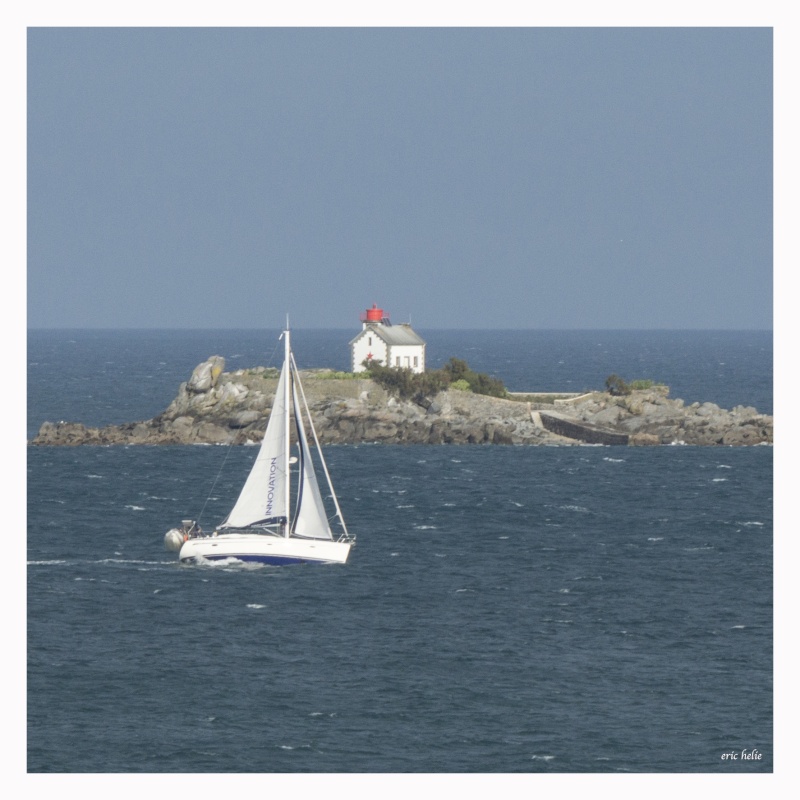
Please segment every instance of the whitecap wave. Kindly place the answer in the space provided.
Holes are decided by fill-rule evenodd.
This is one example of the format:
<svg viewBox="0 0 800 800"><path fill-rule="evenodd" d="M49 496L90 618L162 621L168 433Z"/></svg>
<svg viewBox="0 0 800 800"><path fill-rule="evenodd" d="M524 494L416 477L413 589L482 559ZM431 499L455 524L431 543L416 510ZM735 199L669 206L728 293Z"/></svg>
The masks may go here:
<svg viewBox="0 0 800 800"><path fill-rule="evenodd" d="M271 565L253 562L244 562L233 557L211 560L200 557L193 563L188 565L182 563L182 566L198 566L203 568L216 569L254 570L269 569ZM279 570L279 567L274 568Z"/></svg>

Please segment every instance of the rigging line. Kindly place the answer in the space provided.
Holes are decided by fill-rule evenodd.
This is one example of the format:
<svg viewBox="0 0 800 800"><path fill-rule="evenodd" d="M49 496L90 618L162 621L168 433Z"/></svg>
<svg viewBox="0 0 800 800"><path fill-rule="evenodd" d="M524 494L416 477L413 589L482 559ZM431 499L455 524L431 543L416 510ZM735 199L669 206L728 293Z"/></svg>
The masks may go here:
<svg viewBox="0 0 800 800"><path fill-rule="evenodd" d="M237 431L233 438L227 447L225 457L213 482L197 520L199 525L211 496L224 468L232 449L238 438L241 431ZM272 365L279 347L282 336L277 340L272 353L267 360L267 366Z"/></svg>
<svg viewBox="0 0 800 800"><path fill-rule="evenodd" d="M226 454L216 476L208 493L204 504L198 517L198 525L201 520L211 496L224 468L234 444L239 436L240 431L237 431L233 438L226 448Z"/></svg>
<svg viewBox="0 0 800 800"><path fill-rule="evenodd" d="M274 365L275 356L277 352L280 345L281 337L279 337L276 343L272 353L267 360L267 366L270 367Z"/></svg>

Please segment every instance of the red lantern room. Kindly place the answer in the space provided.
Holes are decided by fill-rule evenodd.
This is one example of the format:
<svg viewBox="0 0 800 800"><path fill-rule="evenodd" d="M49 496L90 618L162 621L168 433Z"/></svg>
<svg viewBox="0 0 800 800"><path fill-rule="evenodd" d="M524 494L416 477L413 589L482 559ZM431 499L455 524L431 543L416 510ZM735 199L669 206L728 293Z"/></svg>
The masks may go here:
<svg viewBox="0 0 800 800"><path fill-rule="evenodd" d="M366 315L367 321L372 322L380 322L383 318L383 309L377 308L376 304L373 304L372 308L367 310Z"/></svg>
<svg viewBox="0 0 800 800"><path fill-rule="evenodd" d="M372 304L372 308L368 309L360 315L360 320L364 325L369 324L380 324L389 325L391 324L388 317L382 308L378 308L376 304Z"/></svg>

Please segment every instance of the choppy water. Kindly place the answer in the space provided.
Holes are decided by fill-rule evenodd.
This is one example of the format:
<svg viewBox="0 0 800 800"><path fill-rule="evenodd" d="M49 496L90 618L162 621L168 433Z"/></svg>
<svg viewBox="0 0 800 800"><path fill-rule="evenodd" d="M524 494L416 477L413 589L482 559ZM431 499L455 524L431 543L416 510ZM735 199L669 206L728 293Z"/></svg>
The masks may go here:
<svg viewBox="0 0 800 800"><path fill-rule="evenodd" d="M163 550L163 534L176 520L201 513L209 525L229 511L255 449L234 447L218 480L226 450L216 447L28 448L28 769L32 772L771 772L772 768L772 448L697 448L338 446L325 451L345 516L359 542L345 567L185 567ZM32 390L30 416L39 416L56 401ZM760 751L762 760L723 760L723 753ZM102 347L116 365L126 361L114 345L116 333ZM85 406L90 423L108 413L101 402ZM155 348L136 363L156 362L163 352ZM74 394L97 392L92 381Z"/></svg>

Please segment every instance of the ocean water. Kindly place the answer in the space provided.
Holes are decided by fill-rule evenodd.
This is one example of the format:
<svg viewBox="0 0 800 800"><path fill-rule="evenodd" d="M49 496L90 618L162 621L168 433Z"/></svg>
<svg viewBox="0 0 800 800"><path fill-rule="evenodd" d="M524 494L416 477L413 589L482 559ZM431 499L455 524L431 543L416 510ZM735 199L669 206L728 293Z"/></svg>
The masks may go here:
<svg viewBox="0 0 800 800"><path fill-rule="evenodd" d="M325 449L345 519L359 542L344 567L181 566L163 548L163 533L183 517L198 517L209 526L227 514L254 456L254 448L186 447L28 448L27 769L34 773L760 773L773 771L772 686L772 448L654 448L359 445ZM771 335L758 333L524 332L465 332L424 332L432 364L455 355L502 378L514 390L565 390L601 386L609 373L665 380L677 397L771 410ZM29 436L45 418L103 424L148 418L164 408L197 363L215 352L242 366L267 363L274 342L262 332L38 332L29 335ZM293 338L300 366L341 366L330 332L297 332Z"/></svg>

